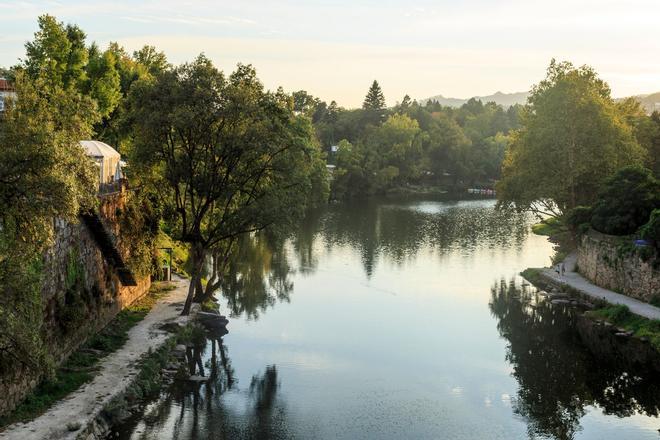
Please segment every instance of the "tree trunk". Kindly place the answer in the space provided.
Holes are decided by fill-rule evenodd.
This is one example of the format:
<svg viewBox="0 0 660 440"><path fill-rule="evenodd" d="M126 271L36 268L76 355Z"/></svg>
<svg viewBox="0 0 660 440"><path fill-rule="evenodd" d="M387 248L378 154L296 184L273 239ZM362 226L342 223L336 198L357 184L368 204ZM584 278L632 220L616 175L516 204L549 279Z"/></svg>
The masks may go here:
<svg viewBox="0 0 660 440"><path fill-rule="evenodd" d="M204 248L198 243L193 243L191 246L191 258L192 270L190 284L188 293L181 316L189 315L195 293L201 283L201 278L204 260Z"/></svg>

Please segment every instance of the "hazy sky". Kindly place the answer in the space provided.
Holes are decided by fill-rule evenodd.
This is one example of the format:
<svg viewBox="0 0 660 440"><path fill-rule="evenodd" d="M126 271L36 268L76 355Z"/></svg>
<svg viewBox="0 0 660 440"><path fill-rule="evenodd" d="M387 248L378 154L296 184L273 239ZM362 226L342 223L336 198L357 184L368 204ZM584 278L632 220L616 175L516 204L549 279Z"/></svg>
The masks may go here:
<svg viewBox="0 0 660 440"><path fill-rule="evenodd" d="M148 1L0 1L0 66L13 65L24 53L23 45L35 32L37 15L48 13L67 23L77 23L89 37L104 46L110 41L117 41L131 51L148 43L165 52L171 62L178 63L189 60L202 51L222 69L231 70L238 62L253 63L267 88L282 86L288 91L303 89L328 101L334 99L346 107L359 106L372 80L378 79L390 106L407 94L416 99L438 94L459 97L526 90L541 79L551 58L592 65L611 86L615 97L660 91L660 0L522 0L418 1L412 0L346 1L293 0L279 1L184 1L170 0Z"/></svg>

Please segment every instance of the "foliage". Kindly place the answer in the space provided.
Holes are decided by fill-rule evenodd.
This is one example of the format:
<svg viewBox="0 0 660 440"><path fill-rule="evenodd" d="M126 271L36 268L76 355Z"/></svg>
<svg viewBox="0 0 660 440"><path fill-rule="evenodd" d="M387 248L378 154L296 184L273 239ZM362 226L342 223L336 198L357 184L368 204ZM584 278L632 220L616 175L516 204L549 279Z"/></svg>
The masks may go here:
<svg viewBox="0 0 660 440"><path fill-rule="evenodd" d="M150 293L119 313L103 330L91 338L68 358L57 370L53 376L45 380L13 411L4 417L0 418L0 427L19 421L29 421L44 412L54 404L93 379L99 362L105 357L122 347L128 339L128 331L143 319L158 299L171 289L173 285L166 283L153 284Z"/></svg>
<svg viewBox="0 0 660 440"><path fill-rule="evenodd" d="M366 96L362 107L366 110L381 111L385 109L385 99L382 90L380 86L376 80L374 80Z"/></svg>
<svg viewBox="0 0 660 440"><path fill-rule="evenodd" d="M538 268L528 268L526 269L520 273L521 276L531 283L535 285L540 282L540 275L542 271L542 269Z"/></svg>
<svg viewBox="0 0 660 440"><path fill-rule="evenodd" d="M401 103L393 108L379 110L377 117L367 108L348 110L338 107L333 103L328 105L302 91L294 93L298 100L305 103L306 114L312 115L317 136L326 151L332 146L340 147L337 152L329 154L328 161L336 165L332 187L332 197L337 199L358 197L416 187L447 187L461 189L474 185L491 187L500 174L500 167L509 138L506 134L518 124L518 107L513 107L506 111L494 103L483 103L473 99L458 109L449 108L432 101L422 105L405 97ZM369 96L377 94L370 89Z"/></svg>
<svg viewBox="0 0 660 440"><path fill-rule="evenodd" d="M16 75L17 100L9 103L0 122L0 252L0 316L0 349L3 353L3 361L24 363L35 369L48 369L48 358L41 345L41 254L53 241L53 218L75 221L79 210L95 204L96 171L92 162L87 159L77 140L89 137L94 111L93 102L78 94L70 93L51 84L50 79L39 77L32 79L19 70Z"/></svg>
<svg viewBox="0 0 660 440"><path fill-rule="evenodd" d="M647 222L653 209L660 207L660 183L651 174L650 170L640 167L627 167L620 170L605 182L602 188L597 202L594 206L591 222L593 227L603 233L615 235L623 235L635 233L638 228Z"/></svg>
<svg viewBox="0 0 660 440"><path fill-rule="evenodd" d="M532 226L532 232L538 235L551 236L556 234L564 230L564 223L558 218L550 217Z"/></svg>
<svg viewBox="0 0 660 440"><path fill-rule="evenodd" d="M154 259L157 236L159 232L159 218L156 205L158 200L152 197L144 191L133 191L128 194L125 208L118 217L122 236L122 243L128 255L127 263L133 273L141 277L149 275L157 264Z"/></svg>
<svg viewBox="0 0 660 440"><path fill-rule="evenodd" d="M573 231L582 232L581 230L586 226L586 228L590 227L591 219L593 215L593 211L592 207L586 206L577 206L569 211L566 215L566 222Z"/></svg>
<svg viewBox="0 0 660 440"><path fill-rule="evenodd" d="M557 216L579 205L590 205L596 200L601 184L619 168L628 165L641 163L643 152L634 137L630 127L610 96L610 89L590 67L585 66L577 68L567 62L558 63L553 60L548 69L546 78L533 88L528 104L520 115L522 128L513 134L503 163L502 180L497 185L499 206L534 210Z"/></svg>
<svg viewBox="0 0 660 440"><path fill-rule="evenodd" d="M660 248L660 208L657 208L652 211L648 222L640 228L640 234L643 239L650 240L655 244L656 248Z"/></svg>
<svg viewBox="0 0 660 440"><path fill-rule="evenodd" d="M89 122L96 123L102 118L108 116L117 105L120 97L119 88L119 75L116 69L116 59L112 51L101 52L96 45L85 47L86 34L76 25L65 25L49 15L43 15L38 18L39 29L35 34L34 40L26 43L26 57L20 67L31 79L42 78L50 88L61 89L67 93L84 95L95 103L98 111Z"/></svg>
<svg viewBox="0 0 660 440"><path fill-rule="evenodd" d="M158 75L153 81L143 80L133 85L130 95L130 111L135 132L132 163L162 195L163 202L178 214L177 238L191 244L191 292L183 312L188 313L194 290L200 295L203 260L207 252L221 251L227 248L226 242L242 234L289 222L301 216L311 201L310 193L323 200L326 186L325 169L319 150L314 144L310 120L293 114L289 98L282 92L266 92L252 67L239 65L236 71L228 77L214 67L208 59L201 55L194 61ZM215 270L207 285L206 294L218 286Z"/></svg>
<svg viewBox="0 0 660 440"><path fill-rule="evenodd" d="M156 237L157 257L160 263L166 262L169 263L169 255L163 248L172 248L172 270L177 273L185 277L189 276L188 272L190 271L189 250L185 243L174 240L166 233L161 229Z"/></svg>
<svg viewBox="0 0 660 440"><path fill-rule="evenodd" d="M609 322L628 331L632 331L635 337L646 337L656 349L660 350L660 320L651 320L634 314L624 305L614 305L603 308L587 312L588 316L607 320Z"/></svg>
<svg viewBox="0 0 660 440"><path fill-rule="evenodd" d="M376 124L382 122L385 116L385 109L386 105L384 96L379 84L376 80L374 80L365 98L362 109L364 109L367 123Z"/></svg>

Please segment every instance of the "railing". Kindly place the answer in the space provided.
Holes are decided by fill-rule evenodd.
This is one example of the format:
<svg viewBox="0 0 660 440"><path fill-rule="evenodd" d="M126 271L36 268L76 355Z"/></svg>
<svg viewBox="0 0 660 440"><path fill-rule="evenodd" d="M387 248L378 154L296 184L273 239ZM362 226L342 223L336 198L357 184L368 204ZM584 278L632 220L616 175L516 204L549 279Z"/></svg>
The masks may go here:
<svg viewBox="0 0 660 440"><path fill-rule="evenodd" d="M116 193L120 193L128 189L128 179L120 179L113 182L99 184L99 195L108 195Z"/></svg>

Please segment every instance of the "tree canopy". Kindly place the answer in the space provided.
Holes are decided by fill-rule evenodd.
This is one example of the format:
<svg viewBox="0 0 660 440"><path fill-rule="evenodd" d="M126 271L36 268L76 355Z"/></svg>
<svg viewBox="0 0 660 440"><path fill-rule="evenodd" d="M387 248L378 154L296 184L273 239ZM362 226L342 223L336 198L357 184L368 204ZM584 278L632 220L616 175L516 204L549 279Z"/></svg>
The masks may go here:
<svg viewBox="0 0 660 440"><path fill-rule="evenodd" d="M642 163L644 154L621 112L612 99L608 85L598 77L592 68L585 66L577 68L567 62L558 63L553 60L548 69L546 78L534 87L527 103L520 116L522 127L512 134L502 169L502 178L497 187L500 206L511 206L521 209L533 209L554 215L559 215L579 205L591 205L596 199L599 190L604 181L622 166Z"/></svg>
<svg viewBox="0 0 660 440"><path fill-rule="evenodd" d="M309 118L295 116L289 96L280 91L273 93L265 91L252 66L239 65L236 71L227 77L201 54L195 61L164 72L152 80L145 80L133 85L130 96L130 111L134 129L134 145L131 158L134 165L144 170L142 174L152 176L151 183L160 191L164 201L176 215L178 238L192 245L193 278L185 312L187 312L195 289L200 289L203 263L206 253L227 250L227 241L244 234L263 229L276 223L280 225L300 216L314 193L323 198L325 182L325 170L318 148L315 144ZM209 282L212 286L218 274L212 274Z"/></svg>
<svg viewBox="0 0 660 440"><path fill-rule="evenodd" d="M620 235L631 234L635 232L643 225L648 222L652 211L660 205L660 183L654 178L649 170L641 167L625 167L618 171L606 181L601 190L593 209L591 223L594 228L606 234Z"/></svg>
<svg viewBox="0 0 660 440"><path fill-rule="evenodd" d="M378 111L382 111L386 106L385 102L385 98L380 86L376 80L374 80L368 91L363 104L363 109L367 110Z"/></svg>

